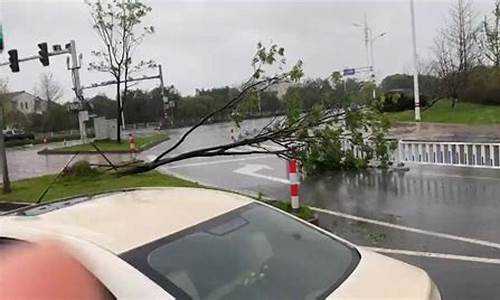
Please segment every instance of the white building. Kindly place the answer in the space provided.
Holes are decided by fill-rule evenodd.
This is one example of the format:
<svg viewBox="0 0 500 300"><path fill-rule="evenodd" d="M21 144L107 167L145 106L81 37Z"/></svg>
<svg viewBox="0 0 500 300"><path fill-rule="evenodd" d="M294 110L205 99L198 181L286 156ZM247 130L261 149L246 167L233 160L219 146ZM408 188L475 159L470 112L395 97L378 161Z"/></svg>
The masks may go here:
<svg viewBox="0 0 500 300"><path fill-rule="evenodd" d="M31 113L41 114L48 109L48 101L42 99L25 91L20 91L14 92L2 95L12 103L12 108L25 114L33 114Z"/></svg>

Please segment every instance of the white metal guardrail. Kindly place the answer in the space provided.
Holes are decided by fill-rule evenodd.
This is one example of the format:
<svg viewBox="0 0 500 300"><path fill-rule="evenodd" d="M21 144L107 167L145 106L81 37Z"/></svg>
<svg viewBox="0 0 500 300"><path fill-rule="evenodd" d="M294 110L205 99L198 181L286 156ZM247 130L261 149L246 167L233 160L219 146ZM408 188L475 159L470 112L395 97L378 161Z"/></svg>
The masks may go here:
<svg viewBox="0 0 500 300"><path fill-rule="evenodd" d="M500 169L500 143L486 143L464 142L445 142L423 141L411 141L399 140L396 156L396 161L405 163L450 166Z"/></svg>

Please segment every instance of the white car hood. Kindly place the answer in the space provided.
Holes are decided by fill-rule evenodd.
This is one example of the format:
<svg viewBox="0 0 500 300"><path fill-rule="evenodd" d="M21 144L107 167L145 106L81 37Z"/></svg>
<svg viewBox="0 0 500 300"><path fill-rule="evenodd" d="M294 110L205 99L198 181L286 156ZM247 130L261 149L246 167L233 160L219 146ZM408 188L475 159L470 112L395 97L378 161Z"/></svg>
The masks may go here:
<svg viewBox="0 0 500 300"><path fill-rule="evenodd" d="M380 254L358 248L361 258L358 265L351 274L327 299L433 299L439 299L439 296L435 297L432 294L436 293L434 284L425 271L405 263Z"/></svg>

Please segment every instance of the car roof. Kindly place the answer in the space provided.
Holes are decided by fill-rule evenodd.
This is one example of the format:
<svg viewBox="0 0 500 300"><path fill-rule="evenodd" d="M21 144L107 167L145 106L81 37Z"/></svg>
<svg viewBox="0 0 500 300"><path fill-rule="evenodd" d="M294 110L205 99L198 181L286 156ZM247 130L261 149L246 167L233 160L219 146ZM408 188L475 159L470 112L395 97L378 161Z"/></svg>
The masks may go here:
<svg viewBox="0 0 500 300"><path fill-rule="evenodd" d="M64 207L59 206L55 209L46 212L26 215L18 214L10 216L0 217L0 228L6 229L9 225L15 226L17 231L22 227L44 232L50 239L50 234L64 235L89 241L117 254L122 253L203 222L253 202L250 198L227 192L201 188L148 188L111 193L95 196L87 201L79 201Z"/></svg>

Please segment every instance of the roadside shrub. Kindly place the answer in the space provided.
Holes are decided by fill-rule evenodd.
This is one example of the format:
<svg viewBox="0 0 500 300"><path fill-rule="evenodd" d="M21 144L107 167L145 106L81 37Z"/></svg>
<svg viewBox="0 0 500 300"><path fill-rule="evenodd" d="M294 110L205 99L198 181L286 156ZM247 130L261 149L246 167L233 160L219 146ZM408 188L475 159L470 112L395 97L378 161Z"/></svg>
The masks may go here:
<svg viewBox="0 0 500 300"><path fill-rule="evenodd" d="M67 168L63 170L62 176L68 178L73 177L88 177L92 178L97 176L101 174L102 173L101 171L97 169L92 167L89 162L84 160L80 160L67 167Z"/></svg>
<svg viewBox="0 0 500 300"><path fill-rule="evenodd" d="M414 109L414 97L409 96L403 93L399 93L389 92L391 93L386 93L382 110L385 112L396 112L410 110ZM428 98L424 95L420 95L420 106L425 108L428 104Z"/></svg>
<svg viewBox="0 0 500 300"><path fill-rule="evenodd" d="M479 66L472 71L468 78L467 85L461 88L458 96L461 101L481 104L490 105L500 105L500 69L493 67Z"/></svg>
<svg viewBox="0 0 500 300"><path fill-rule="evenodd" d="M297 212L292 207L290 201L288 201L268 200L270 201L263 201L266 203L284 211L292 214L304 220L309 221L315 217L315 215L314 211L310 208L306 206L302 205Z"/></svg>

